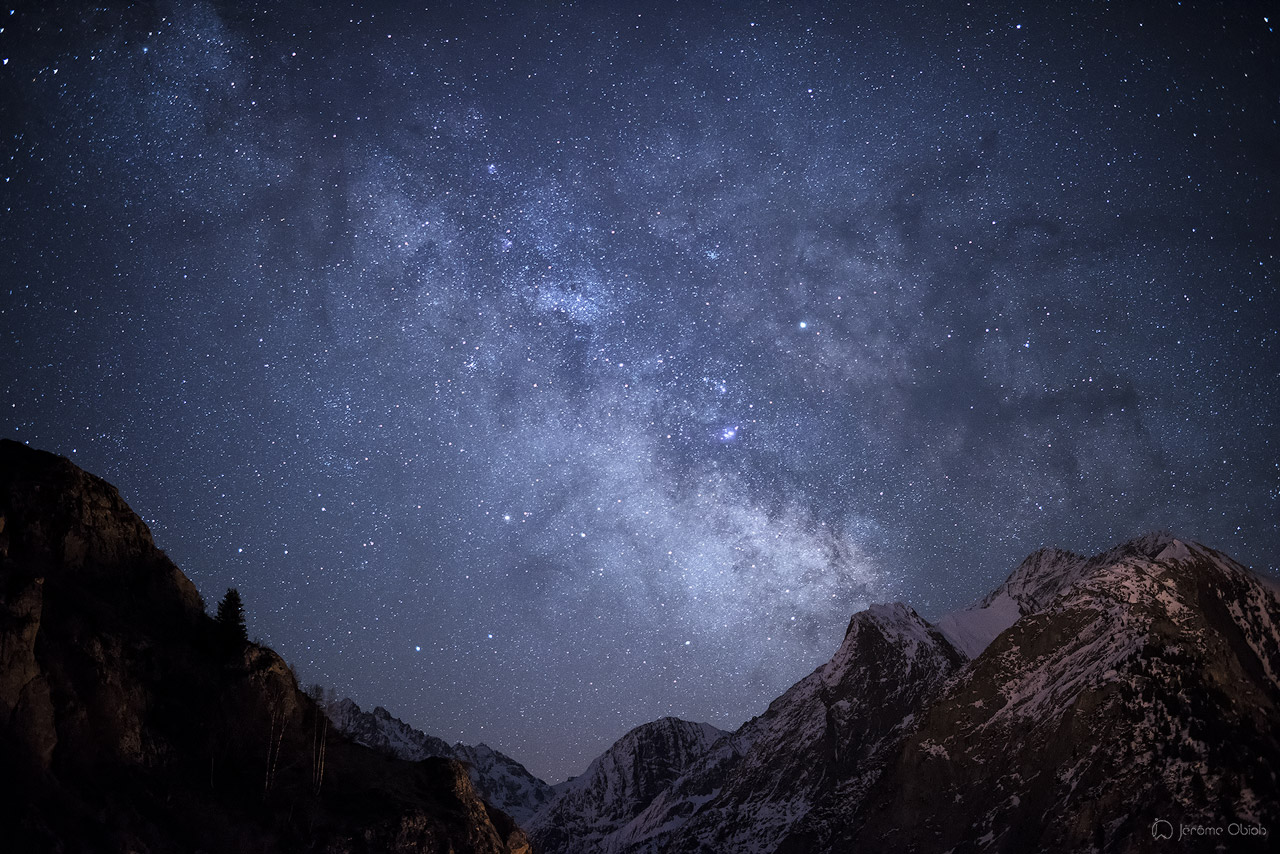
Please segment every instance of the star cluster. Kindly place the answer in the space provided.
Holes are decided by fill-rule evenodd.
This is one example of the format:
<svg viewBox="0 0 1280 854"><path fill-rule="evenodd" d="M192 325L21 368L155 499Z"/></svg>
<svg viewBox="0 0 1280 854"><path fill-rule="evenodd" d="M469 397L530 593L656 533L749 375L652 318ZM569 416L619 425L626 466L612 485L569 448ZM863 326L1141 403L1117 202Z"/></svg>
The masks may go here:
<svg viewBox="0 0 1280 854"><path fill-rule="evenodd" d="M871 601L902 599L932 618L986 593L1025 553L1045 544L1092 551L1150 528L1172 528L1274 573L1280 532L1277 150L1275 21L1254 10L1184 4L1084 4L1045 10L982 4L523 4L405 12L395 4L173 3L0 9L3 228L0 232L0 431L64 455L115 483L210 602L236 585L255 634L315 680L448 739L490 743L552 780L572 774L628 727L668 714L735 727L835 650L851 613Z"/></svg>

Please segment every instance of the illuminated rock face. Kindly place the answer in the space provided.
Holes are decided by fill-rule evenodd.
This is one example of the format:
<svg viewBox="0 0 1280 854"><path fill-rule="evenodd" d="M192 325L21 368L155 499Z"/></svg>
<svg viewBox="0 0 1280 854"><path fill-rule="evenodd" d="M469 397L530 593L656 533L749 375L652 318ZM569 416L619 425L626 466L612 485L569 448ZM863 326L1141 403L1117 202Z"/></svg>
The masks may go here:
<svg viewBox="0 0 1280 854"><path fill-rule="evenodd" d="M286 663L270 649L249 643L229 649L188 578L156 548L144 523L126 506L114 488L64 459L0 440L0 772L8 795L0 804L6 850L381 851L445 851L508 854L529 851L527 839L510 817L482 802L463 763L441 757L414 764L382 755L329 731L315 703L300 691Z"/></svg>

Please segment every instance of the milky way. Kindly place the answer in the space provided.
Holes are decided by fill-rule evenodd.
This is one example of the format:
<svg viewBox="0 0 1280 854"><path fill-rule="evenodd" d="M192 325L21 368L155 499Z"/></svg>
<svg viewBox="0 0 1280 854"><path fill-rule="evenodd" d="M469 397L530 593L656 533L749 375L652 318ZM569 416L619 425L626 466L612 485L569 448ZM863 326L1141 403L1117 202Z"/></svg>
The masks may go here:
<svg viewBox="0 0 1280 854"><path fill-rule="evenodd" d="M1093 551L1151 528L1170 528L1274 573L1280 539L1276 259L1279 43L1262 13L1188 5L1076 4L1046 13L989 7L794 5L520 5L476 12L162 3L0 10L3 230L0 234L0 431L63 455L114 483L211 603L233 584L245 598L251 631L315 681L447 739L490 743L552 780L570 775L629 727L668 714L734 727L835 651L851 613L872 601L903 599L931 618L984 594L1024 555L1043 544Z"/></svg>

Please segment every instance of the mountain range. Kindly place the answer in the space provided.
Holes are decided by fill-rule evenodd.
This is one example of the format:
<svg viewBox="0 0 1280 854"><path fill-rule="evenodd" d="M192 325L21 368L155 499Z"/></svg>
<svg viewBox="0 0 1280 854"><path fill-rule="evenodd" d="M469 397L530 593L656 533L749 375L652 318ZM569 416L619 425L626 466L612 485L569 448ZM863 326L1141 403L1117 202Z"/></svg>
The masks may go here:
<svg viewBox="0 0 1280 854"><path fill-rule="evenodd" d="M348 698L329 705L326 710L334 726L358 743L388 755L415 762L434 757L454 759L463 764L475 789L485 802L502 810L523 826L555 796L552 787L533 775L518 762L484 744L473 746L460 743L453 745L411 727L379 706L368 712L362 711L355 702Z"/></svg>
<svg viewBox="0 0 1280 854"><path fill-rule="evenodd" d="M1211 548L1153 532L1089 558L1056 548L1035 551L978 604L930 623L904 604L876 605L854 615L835 657L783 693L760 715L731 732L668 717L633 729L539 807L503 809L531 817L524 825L539 852L556 854L677 854L681 852L948 851L1159 851L1160 822L1187 829L1182 848L1264 845L1280 818L1280 740L1280 611L1276 585ZM393 737L365 737L368 743L393 743Z"/></svg>
<svg viewBox="0 0 1280 854"><path fill-rule="evenodd" d="M59 458L4 440L0 452L0 778L13 786L0 818L30 850L493 851L580 854L887 852L1265 850L1280 827L1280 600L1275 583L1213 549L1166 533L1148 534L1093 556L1042 548L1018 565L1003 583L973 606L930 622L903 603L875 605L854 615L835 655L733 732L670 717L635 727L573 779L550 787L511 758L486 746L452 745L414 729L380 707L366 713L349 700L321 705L302 692L278 655L253 643L227 649L188 579L154 547L145 526L106 484Z"/></svg>

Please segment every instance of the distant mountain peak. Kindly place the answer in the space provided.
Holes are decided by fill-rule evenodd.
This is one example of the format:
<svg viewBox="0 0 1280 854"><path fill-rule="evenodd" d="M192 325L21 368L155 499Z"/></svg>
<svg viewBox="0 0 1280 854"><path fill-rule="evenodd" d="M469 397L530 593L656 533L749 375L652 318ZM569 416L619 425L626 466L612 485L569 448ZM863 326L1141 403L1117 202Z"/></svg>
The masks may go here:
<svg viewBox="0 0 1280 854"><path fill-rule="evenodd" d="M874 617L883 624L891 624L906 621L911 621L915 614L913 609L901 602L896 602L889 603L872 603L865 609L854 614L852 619L856 620L860 617Z"/></svg>
<svg viewBox="0 0 1280 854"><path fill-rule="evenodd" d="M1144 533L1117 547L1118 549L1130 551L1147 557L1154 558L1169 545L1178 542L1190 542L1181 539L1172 531L1160 529Z"/></svg>
<svg viewBox="0 0 1280 854"><path fill-rule="evenodd" d="M591 854L603 850L609 838L639 814L715 743L728 734L708 724L667 717L634 727L593 761L584 773L558 786L558 797L533 819L526 829L539 848L564 854Z"/></svg>
<svg viewBox="0 0 1280 854"><path fill-rule="evenodd" d="M353 700L346 698L330 707L330 714L335 726L360 744L412 761L419 761L431 757L444 757L461 761L467 768L471 783L485 800L523 824L552 797L552 789L548 784L533 775L518 762L483 743L474 746L458 743L453 745L419 730L393 716L383 707L377 706L370 712L363 712Z"/></svg>
<svg viewBox="0 0 1280 854"><path fill-rule="evenodd" d="M863 610L855 613L851 618L849 630L851 631L858 625L873 623L884 633L916 635L923 629L929 628L929 624L911 607L900 602L873 603Z"/></svg>
<svg viewBox="0 0 1280 854"><path fill-rule="evenodd" d="M1007 594L1017 602L1022 613L1030 613L1038 610L1049 602L1078 576L1087 561L1086 557L1070 551L1049 547L1036 550L1021 562L1004 582L983 600L988 604L1003 594Z"/></svg>
<svg viewBox="0 0 1280 854"><path fill-rule="evenodd" d="M1112 565L1127 559L1157 560L1174 555L1188 556L1194 553L1208 553L1204 546L1178 539L1171 531L1158 530L1145 533L1091 557L1055 547L1042 547L1024 558L998 587L971 607L947 614L937 620L937 628L959 649L972 659L981 653L992 640L1022 616L1040 612L1083 577L1098 568Z"/></svg>

